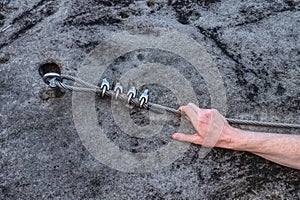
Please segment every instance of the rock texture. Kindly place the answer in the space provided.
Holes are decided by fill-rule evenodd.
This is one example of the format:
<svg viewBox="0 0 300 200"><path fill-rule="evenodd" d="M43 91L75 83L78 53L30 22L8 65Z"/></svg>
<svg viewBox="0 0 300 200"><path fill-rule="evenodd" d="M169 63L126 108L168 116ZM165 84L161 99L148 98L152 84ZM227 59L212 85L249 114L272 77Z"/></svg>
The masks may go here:
<svg viewBox="0 0 300 200"><path fill-rule="evenodd" d="M204 45L218 67L226 87L228 98L228 116L238 118L295 123L300 121L300 8L299 1L289 0L264 1L212 0L195 1L191 0L107 1L88 1L43 0L19 1L1 0L0 5L0 84L1 105L0 122L1 129L0 138L0 167L0 199L46 199L50 198L75 199L222 199L300 199L299 171L280 166L248 153L217 149L212 150L204 159L199 159L199 146L192 145L182 158L162 169L149 173L126 173L109 168L93 158L83 145L76 131L72 117L72 93L67 92L63 98L44 100L39 95L48 88L43 82L38 72L39 65L51 59L63 65L63 73L76 75L84 58L99 44L113 34L129 29L143 27L166 27L183 32ZM155 150L171 140L168 136L177 128L175 120L165 130L169 135L156 136L152 141L141 141L118 131L113 127L106 127L110 139L126 151L141 152ZM164 57L171 58L175 56L153 50L141 50L127 55L117 60L112 64L117 71L123 66L133 63L139 64ZM174 98L168 89L153 86L154 98L159 102L167 102ZM202 106L209 107L210 101L206 94L205 85L196 91ZM298 130L293 130L241 127L254 130L271 131L281 133L300 134ZM185 72L193 86L204 85L203 79ZM138 124L148 123L147 117L133 110L133 117ZM165 61L172 65L178 65L186 61L175 58ZM99 123L109 122L110 116L99 118ZM160 92L169 93L166 97L159 96ZM103 106L110 106L103 100Z"/></svg>

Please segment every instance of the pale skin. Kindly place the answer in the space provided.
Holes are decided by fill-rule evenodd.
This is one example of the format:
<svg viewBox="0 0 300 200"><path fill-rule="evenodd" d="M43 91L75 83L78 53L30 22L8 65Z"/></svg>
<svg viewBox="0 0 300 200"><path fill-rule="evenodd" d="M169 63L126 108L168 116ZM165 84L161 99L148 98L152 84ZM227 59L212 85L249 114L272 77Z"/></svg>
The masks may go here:
<svg viewBox="0 0 300 200"><path fill-rule="evenodd" d="M201 109L194 104L190 103L187 105L179 108L180 111L186 114L186 118L191 122L197 132L195 134L173 133L172 138L179 141L188 142L209 147L216 147L242 151L247 151L279 164L282 165L300 170L300 135L254 132L242 130L230 126L223 116L217 111L213 109ZM219 126L221 128L210 128ZM213 123L218 123L217 126Z"/></svg>

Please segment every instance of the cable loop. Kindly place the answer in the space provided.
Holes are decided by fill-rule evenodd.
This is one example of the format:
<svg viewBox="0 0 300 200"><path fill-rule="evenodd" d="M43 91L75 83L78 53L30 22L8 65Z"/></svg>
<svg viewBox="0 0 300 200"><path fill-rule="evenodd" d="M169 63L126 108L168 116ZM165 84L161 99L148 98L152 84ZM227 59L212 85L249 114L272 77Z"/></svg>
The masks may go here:
<svg viewBox="0 0 300 200"><path fill-rule="evenodd" d="M50 73L46 73L43 77L43 81L47 84L50 85L50 81L51 79L53 83L54 78L56 80L62 81L61 75L57 73L51 72Z"/></svg>

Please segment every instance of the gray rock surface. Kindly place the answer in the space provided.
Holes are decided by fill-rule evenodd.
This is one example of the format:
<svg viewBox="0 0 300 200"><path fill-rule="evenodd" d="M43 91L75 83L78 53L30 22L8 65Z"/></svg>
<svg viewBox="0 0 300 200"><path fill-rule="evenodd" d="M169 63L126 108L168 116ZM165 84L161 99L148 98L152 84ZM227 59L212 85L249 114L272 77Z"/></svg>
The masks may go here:
<svg viewBox="0 0 300 200"><path fill-rule="evenodd" d="M51 59L63 65L63 73L76 75L83 61L96 46L113 34L134 28L166 27L184 33L204 45L218 67L226 88L228 109L227 116L246 119L295 123L300 121L300 8L299 1L288 0L282 1L224 1L160 0L138 1L129 0L121 1L86 1L42 0L20 1L0 0L0 82L1 88L0 145L0 199L86 199L225 199L300 199L299 171L280 166L251 154L220 149L213 149L204 159L200 159L198 153L199 147L192 144L183 157L164 168L148 173L131 173L121 172L104 165L93 157L83 145L76 131L72 116L72 92L67 92L63 98L44 100L39 95L48 88L43 82L38 72L39 65ZM110 113L102 110L110 106L107 101L101 100L95 105L99 112L99 123L104 124L108 137L123 150L133 152L143 152L152 151L171 141L169 137L176 129L176 118L165 129L165 134L157 135L152 139L143 140L127 135L112 125ZM157 61L173 66L188 65L185 61L170 53L144 49L127 54L116 60L111 66L115 71L107 70L106 74L114 76L131 65ZM210 102L205 85L201 77L194 75L191 69L183 73L190 81L195 90L201 107L210 107ZM169 90L153 85L153 98L156 102L165 103L171 101L175 98ZM239 128L294 134L300 134L298 130L292 130L245 127ZM132 117L138 124L149 123L143 113L132 111ZM175 103L168 105L179 106Z"/></svg>

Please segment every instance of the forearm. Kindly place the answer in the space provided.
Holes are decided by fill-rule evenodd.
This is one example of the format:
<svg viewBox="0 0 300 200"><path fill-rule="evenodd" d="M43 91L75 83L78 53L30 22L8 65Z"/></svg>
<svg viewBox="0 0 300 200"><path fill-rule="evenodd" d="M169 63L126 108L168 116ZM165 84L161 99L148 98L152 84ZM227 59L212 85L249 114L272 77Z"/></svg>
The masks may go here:
<svg viewBox="0 0 300 200"><path fill-rule="evenodd" d="M277 134L269 133L264 133L245 131L239 129L231 128L227 131L225 138L227 142L227 147L234 150L247 151L253 153L271 161L275 162L279 164L298 169L300 169L300 135Z"/></svg>
<svg viewBox="0 0 300 200"><path fill-rule="evenodd" d="M294 168L300 170L300 135L276 134L245 131L231 127L226 120L217 110L213 109L204 110L199 108L194 104L190 103L186 106L179 107L180 111L185 113L188 120L190 120L196 130L196 134L173 133L172 138L176 140L202 145L206 147L217 147L250 152L282 165Z"/></svg>

